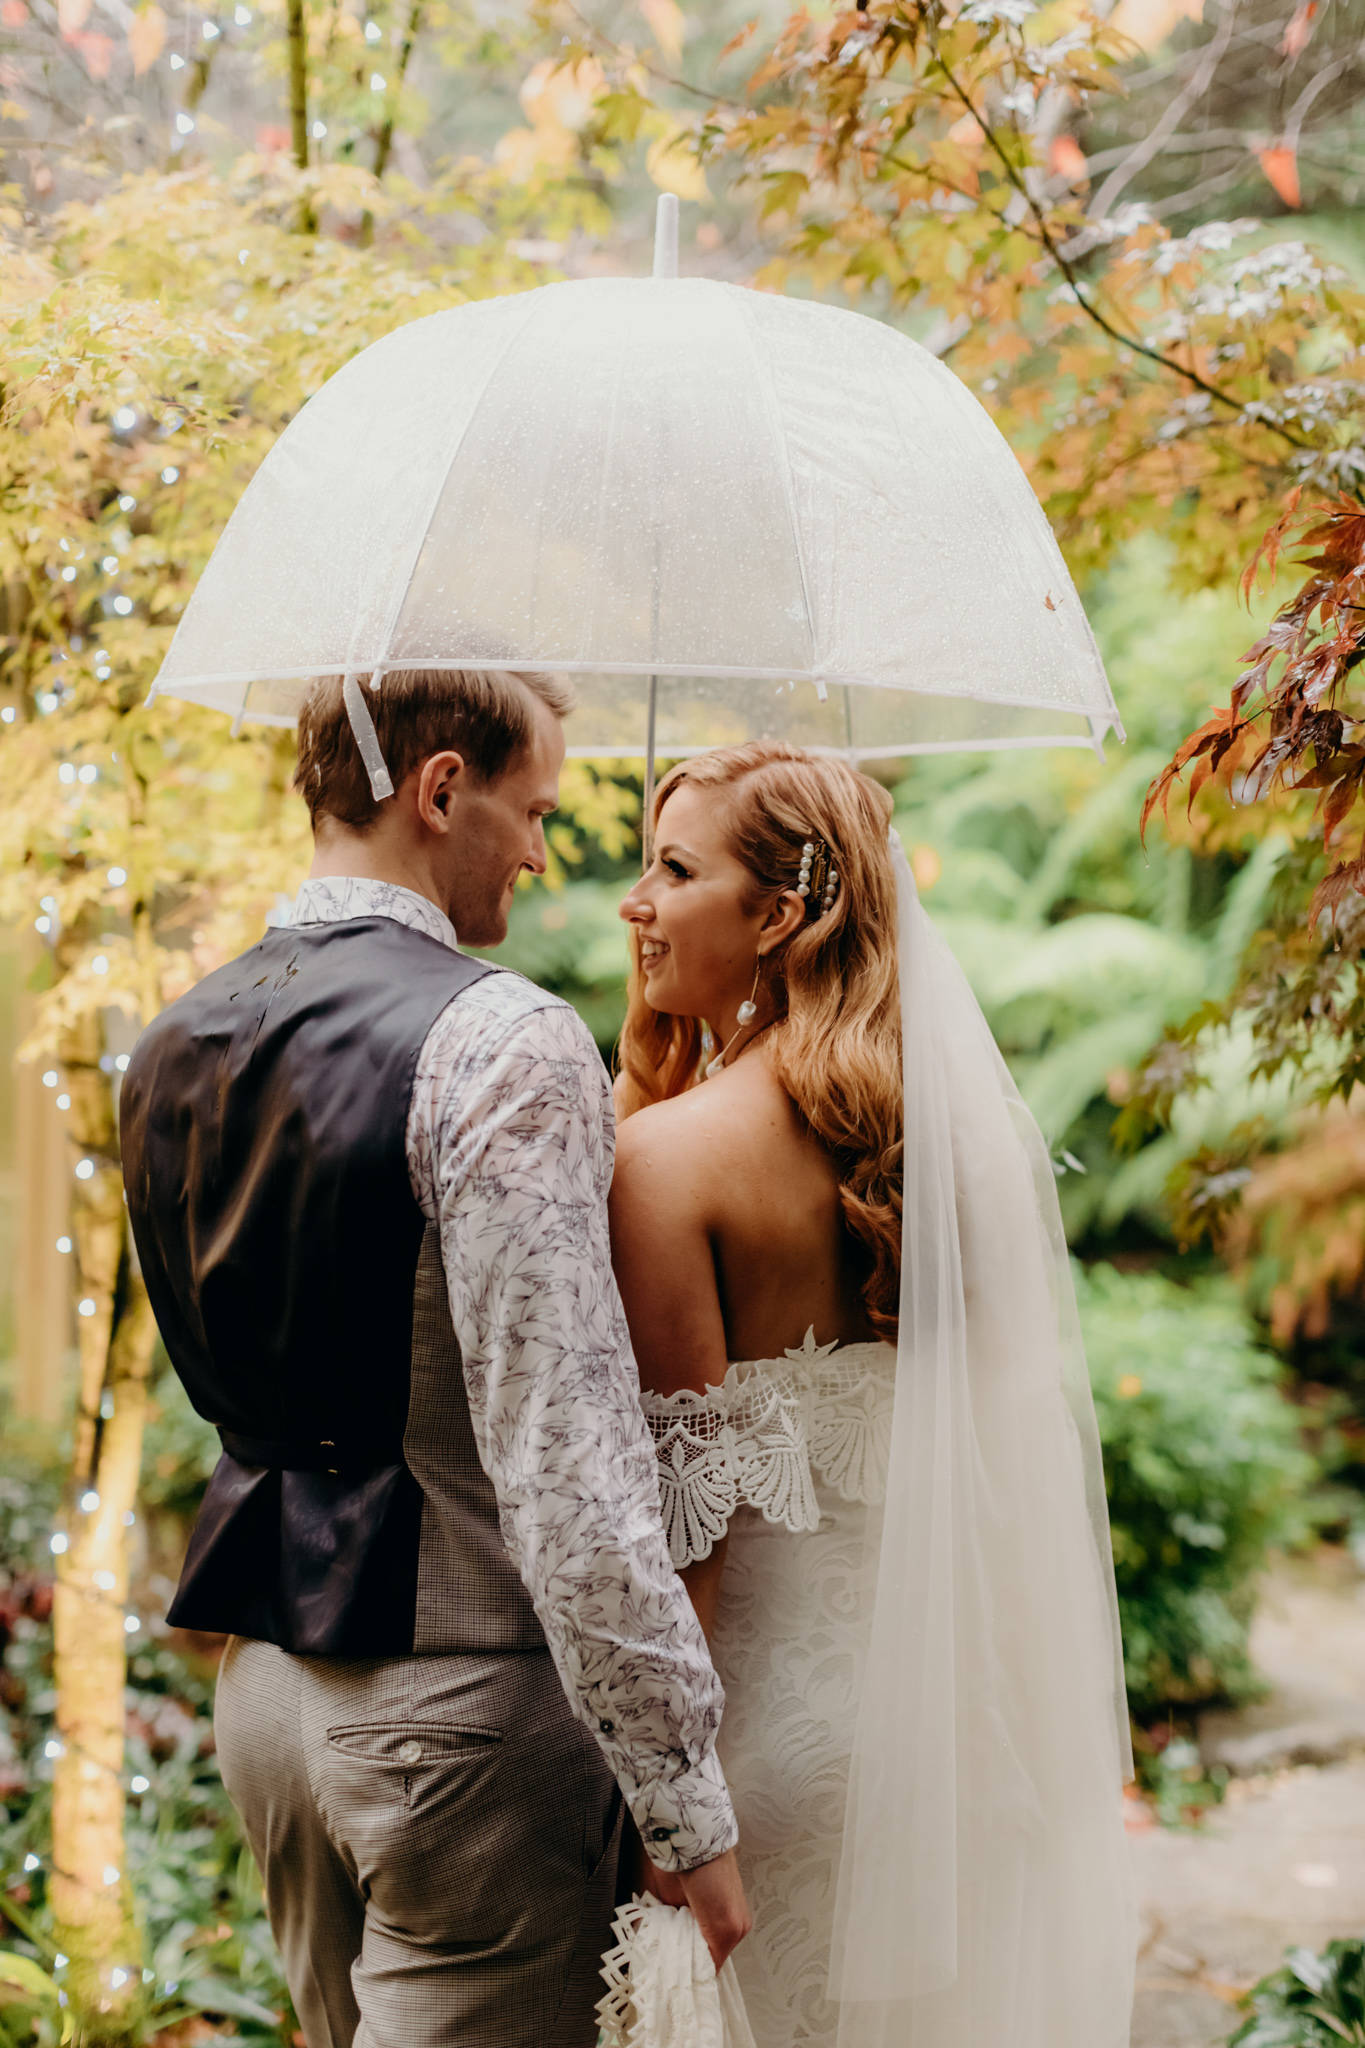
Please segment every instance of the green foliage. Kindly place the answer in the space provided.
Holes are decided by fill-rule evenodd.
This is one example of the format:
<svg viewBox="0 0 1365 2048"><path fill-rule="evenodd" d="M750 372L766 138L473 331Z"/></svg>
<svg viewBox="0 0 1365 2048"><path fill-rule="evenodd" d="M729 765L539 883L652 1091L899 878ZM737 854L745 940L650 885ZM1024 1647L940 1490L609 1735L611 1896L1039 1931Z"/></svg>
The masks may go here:
<svg viewBox="0 0 1365 2048"><path fill-rule="evenodd" d="M1271 1548L1305 1538L1313 1520L1307 1496L1315 1467L1300 1443L1297 1416L1280 1391L1282 1368L1273 1355L1259 1348L1227 1282L1215 1279L1184 1287L1153 1273L1124 1273L1104 1264L1077 1271L1078 1294L1105 1457L1113 1545L1131 1705L1139 1719L1169 1706L1248 1696L1256 1683L1246 1648L1257 1578Z"/></svg>
<svg viewBox="0 0 1365 2048"><path fill-rule="evenodd" d="M186 1526L196 1512L205 1487L223 1449L216 1430L194 1410L182 1384L161 1353L161 1369L151 1388L144 1443L139 1498L145 1510L178 1517Z"/></svg>
<svg viewBox="0 0 1365 2048"><path fill-rule="evenodd" d="M1209 1769L1205 1767L1196 1741L1173 1733L1170 1721L1150 1729L1137 1728L1134 1732L1134 1761L1137 1781L1145 1793L1157 1820L1166 1828L1196 1827L1224 1797L1229 1774L1221 1764Z"/></svg>
<svg viewBox="0 0 1365 2048"><path fill-rule="evenodd" d="M1365 2048L1365 1940L1349 1939L1331 1941L1320 1955L1303 1948L1288 1949L1284 1966L1258 1983L1248 1995L1250 2015L1230 2038L1229 2048L1341 2048L1342 2042Z"/></svg>
<svg viewBox="0 0 1365 2048"><path fill-rule="evenodd" d="M621 879L572 881L554 891L536 885L518 892L509 921L508 939L495 953L498 964L512 967L572 1003L586 1021L604 1055L609 1057L624 1015L625 937L617 908L634 871L624 864Z"/></svg>
<svg viewBox="0 0 1365 2048"><path fill-rule="evenodd" d="M1077 1161L1061 1178L1063 1207L1072 1240L1098 1252L1118 1232L1169 1237L1164 1186L1182 1157L1256 1115L1282 1118L1292 1087L1258 1088L1249 1083L1242 1045L1205 1056L1203 1088L1187 1093L1174 1132L1138 1125L1134 1157L1116 1158L1112 1138L1116 1112L1127 1101L1151 1047L1203 1000L1231 990L1245 942L1265 914L1284 850L1276 839L1243 850L1178 844L1159 837L1144 851L1136 827L1142 791L1205 696L1208 676L1231 657L1248 628L1232 593L1176 594L1169 548L1152 537L1129 546L1087 592L1087 608L1130 726L1128 745L1104 763L1080 751L1053 756L1045 774L1028 751L916 764L896 793L900 826L928 908L956 950L1027 1098L1060 1162Z"/></svg>

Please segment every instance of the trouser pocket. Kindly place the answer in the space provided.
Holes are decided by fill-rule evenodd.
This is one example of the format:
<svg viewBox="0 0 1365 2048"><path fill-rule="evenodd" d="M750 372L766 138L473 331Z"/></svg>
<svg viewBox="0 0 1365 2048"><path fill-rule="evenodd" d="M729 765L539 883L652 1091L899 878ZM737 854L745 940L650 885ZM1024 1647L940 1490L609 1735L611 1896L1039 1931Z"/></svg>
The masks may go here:
<svg viewBox="0 0 1365 2048"><path fill-rule="evenodd" d="M497 1728L416 1721L338 1724L327 1728L328 1752L389 1776L400 1789L405 1805L411 1813L415 1804L440 1797L452 1778L471 1790L475 1779L485 1779L496 1769L504 1732Z"/></svg>
<svg viewBox="0 0 1365 2048"><path fill-rule="evenodd" d="M368 1698L359 1682L346 1688L321 1673L317 1704L332 1710L316 1717L312 1749L317 1800L332 1838L353 1867L370 1916L407 1941L440 1946L517 1945L550 1914L575 1913L586 1874L585 1852L602 1855L608 1794L589 1784L585 1737L569 1710L547 1654L414 1658L408 1669L377 1669Z"/></svg>

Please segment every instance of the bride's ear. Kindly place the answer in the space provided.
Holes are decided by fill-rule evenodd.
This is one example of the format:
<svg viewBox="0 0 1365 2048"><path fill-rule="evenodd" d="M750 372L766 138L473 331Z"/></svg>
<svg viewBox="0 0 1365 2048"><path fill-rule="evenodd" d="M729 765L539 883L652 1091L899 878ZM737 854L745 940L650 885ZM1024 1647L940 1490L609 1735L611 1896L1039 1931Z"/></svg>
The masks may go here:
<svg viewBox="0 0 1365 2048"><path fill-rule="evenodd" d="M760 930L758 948L760 958L766 957L785 944L806 922L806 901L794 890L786 890L777 898Z"/></svg>

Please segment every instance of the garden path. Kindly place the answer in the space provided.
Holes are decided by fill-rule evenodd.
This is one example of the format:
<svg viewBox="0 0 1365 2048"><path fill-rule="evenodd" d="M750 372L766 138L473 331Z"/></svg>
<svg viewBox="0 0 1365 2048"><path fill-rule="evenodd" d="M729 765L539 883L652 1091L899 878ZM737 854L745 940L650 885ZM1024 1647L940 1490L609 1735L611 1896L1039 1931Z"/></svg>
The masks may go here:
<svg viewBox="0 0 1365 2048"><path fill-rule="evenodd" d="M1333 1937L1365 1934L1365 1578L1344 1553L1325 1550L1312 1559L1283 1565L1268 1582L1252 1634L1253 1659L1271 1686L1268 1698L1247 1710L1205 1715L1199 1735L1206 1763L1222 1762L1234 1773L1224 1803L1193 1831L1148 1827L1134 1834L1133 1847L1142 1911L1142 1942L1132 2048L1210 2048L1226 2042L1239 2020L1235 1997L1280 1962L1285 1946L1301 1943L1317 1950Z"/></svg>

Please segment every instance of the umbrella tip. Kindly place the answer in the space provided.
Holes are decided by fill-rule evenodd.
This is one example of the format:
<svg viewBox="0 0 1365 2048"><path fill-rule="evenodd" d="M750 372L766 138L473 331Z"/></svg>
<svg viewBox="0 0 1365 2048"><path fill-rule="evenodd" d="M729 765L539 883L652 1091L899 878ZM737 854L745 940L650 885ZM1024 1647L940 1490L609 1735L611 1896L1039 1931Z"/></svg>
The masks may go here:
<svg viewBox="0 0 1365 2048"><path fill-rule="evenodd" d="M653 270L654 278L676 278L678 274L678 238L679 202L676 194L662 193L657 201Z"/></svg>

